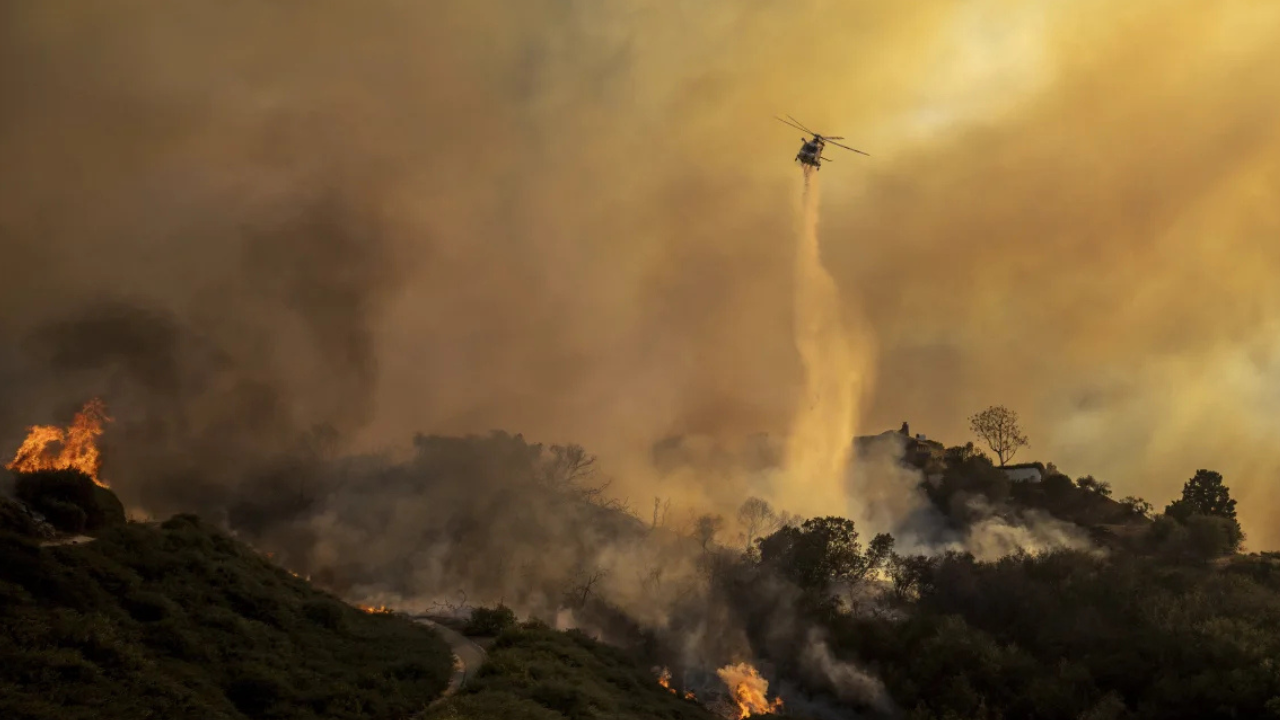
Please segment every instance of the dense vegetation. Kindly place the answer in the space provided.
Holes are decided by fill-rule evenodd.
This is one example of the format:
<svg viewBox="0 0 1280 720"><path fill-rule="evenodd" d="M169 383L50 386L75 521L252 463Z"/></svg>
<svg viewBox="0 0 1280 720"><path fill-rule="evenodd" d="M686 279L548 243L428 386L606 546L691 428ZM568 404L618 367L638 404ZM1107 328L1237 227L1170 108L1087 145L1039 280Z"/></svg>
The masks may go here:
<svg viewBox="0 0 1280 720"><path fill-rule="evenodd" d="M984 565L965 555L952 555L920 565L902 620L836 615L828 623L839 651L864 661L885 681L893 697L916 718L1227 718L1280 716L1280 566L1266 558L1241 559L1226 566L1174 566L1120 553L1104 560L1081 552L1060 552L1039 557L1017 556Z"/></svg>
<svg viewBox="0 0 1280 720"><path fill-rule="evenodd" d="M489 659L476 677L459 693L428 714L428 719L488 720L498 718L506 720L615 720L716 720L716 716L692 700L682 699L658 685L654 675L636 663L633 657L622 649L603 644L578 631L557 632L535 622L509 628L500 634L489 652Z"/></svg>
<svg viewBox="0 0 1280 720"><path fill-rule="evenodd" d="M718 665L749 658L767 672L771 693L784 692L793 716L834 717L891 710L914 720L977 718L1123 719L1280 717L1280 556L1240 554L1244 538L1225 479L1212 470L1198 469L1161 512L1141 498L1113 499L1108 483L1089 476L1072 479L1047 463L1038 482L1015 481L975 447L919 444L901 457L921 470L921 490L931 522L953 538L995 518L1009 527L1042 522L1077 530L1089 547L981 562L970 554L905 555L889 533L863 538L854 522L842 517L792 518L754 497L744 502L736 521L705 515L681 532L664 526L665 506L645 520L606 499L590 474L592 458L576 447L546 449L497 433L489 438L423 439L412 465L382 469L379 483L351 482L391 504L412 491L437 500L440 515L416 516L404 550L447 536L458 551L445 559L450 580L490 579L490 590L507 591L512 583L546 599L540 618L571 608L576 621L624 647L603 646L580 633L556 633L535 622L522 624L508 607L480 608L459 629L497 639L484 669L461 693L427 712L431 718L710 718L708 711L681 694L712 688ZM0 713L45 717L100 717L152 711L187 717L407 717L438 695L449 673L449 654L435 635L389 616L360 614L187 515L156 528L122 523L111 498L68 476L20 488L24 498L66 532L87 532L100 539L84 547L42 547L21 536L40 534L31 515L1 502L0 573ZM668 626L649 628L613 600L596 560L599 548L644 548L661 548L660 561L685 561L698 572L669 580L651 568L635 569L646 602L661 602ZM365 562L353 551L344 572L396 580L405 564L393 553ZM676 682L708 683L670 693L655 682L653 666L669 667Z"/></svg>
<svg viewBox="0 0 1280 720"><path fill-rule="evenodd" d="M1149 504L1110 501L1108 486L1090 477L1073 482L1052 469L1044 483L1011 487L990 461L970 448L952 448L942 477L925 489L949 523L967 523L965 495L982 496L985 510L1016 514L1030 507L1078 522L1128 524L1132 530L1098 550L1016 554L988 564L956 551L937 557L897 555L891 538L881 534L864 547L851 520L819 517L775 532L757 541L758 552L737 555L717 578L718 592L754 633L754 645L786 675L801 676L803 644L771 642L766 628L780 610L820 628L835 656L881 679L900 711L912 719L953 718L1215 718L1280 717L1280 556L1235 554L1242 538L1229 494L1220 474L1199 470L1164 514L1148 520ZM878 572L887 579L869 606L841 602L839 588L851 584L869 586ZM758 590L779 577L800 594L781 601ZM806 684L811 692L831 691L820 679Z"/></svg>
<svg viewBox="0 0 1280 720"><path fill-rule="evenodd" d="M81 472L67 469L18 474L15 478L14 488L16 497L28 507L41 515L58 532L74 534L85 533L91 534L125 522L125 514L123 506L113 492L94 483L89 476ZM19 531L29 530L32 526L18 518L16 510L10 510L7 514L15 524L8 528Z"/></svg>
<svg viewBox="0 0 1280 720"><path fill-rule="evenodd" d="M242 718L393 718L421 710L443 692L451 672L452 655L444 641L428 628L388 614L367 614L319 591L193 516L177 516L157 527L122 522L96 529L98 540L78 546L44 546L20 533L30 522L13 502L0 499L5 526L0 532L0 717L52 719L170 717L216 720ZM61 517L74 525L82 521L77 503L63 500ZM55 478L55 486L65 488L66 478Z"/></svg>

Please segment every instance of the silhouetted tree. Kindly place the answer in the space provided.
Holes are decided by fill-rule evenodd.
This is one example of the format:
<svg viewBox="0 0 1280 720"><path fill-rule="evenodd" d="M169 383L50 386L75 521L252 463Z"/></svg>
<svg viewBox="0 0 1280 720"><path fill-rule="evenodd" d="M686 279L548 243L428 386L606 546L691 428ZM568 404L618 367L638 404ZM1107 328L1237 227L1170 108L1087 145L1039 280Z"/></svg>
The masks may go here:
<svg viewBox="0 0 1280 720"><path fill-rule="evenodd" d="M761 562L774 567L804 590L820 592L827 590L833 583L856 583L873 571L884 566L892 552L893 538L886 534L876 536L868 553L864 555L854 521L844 518L829 516L809 519L798 527L787 525L760 542Z"/></svg>
<svg viewBox="0 0 1280 720"><path fill-rule="evenodd" d="M924 555L914 555L902 556L891 552L887 566L887 570L893 585L893 594L899 601L907 601L916 599L928 579L933 566L933 559Z"/></svg>
<svg viewBox="0 0 1280 720"><path fill-rule="evenodd" d="M1245 538L1236 516L1236 501L1230 497L1229 489L1224 483L1220 473L1200 468L1184 486L1181 498L1169 504L1165 510L1165 515L1176 520L1186 528L1189 534L1187 540L1175 542L1178 536L1164 542L1165 548L1188 546L1191 554L1203 557L1214 557L1238 550Z"/></svg>
<svg viewBox="0 0 1280 720"><path fill-rule="evenodd" d="M742 528L745 541L745 551L750 553L757 538L769 535L781 525L778 515L766 500L756 497L750 497L742 503L738 511L737 518Z"/></svg>
<svg viewBox="0 0 1280 720"><path fill-rule="evenodd" d="M1134 515L1142 517L1149 517L1153 509L1152 504L1143 499L1135 496L1128 496L1119 501L1123 505Z"/></svg>
<svg viewBox="0 0 1280 720"><path fill-rule="evenodd" d="M670 508L670 499L668 498L664 503L661 498L655 496L654 501L652 519L650 529L654 530L665 525L666 517Z"/></svg>
<svg viewBox="0 0 1280 720"><path fill-rule="evenodd" d="M576 608L581 608L585 607L590 595L597 585L606 575L606 571L595 568L579 567L575 572L565 593L565 601L568 606Z"/></svg>
<svg viewBox="0 0 1280 720"><path fill-rule="evenodd" d="M1224 484L1222 475L1214 471L1199 468L1193 478L1184 485L1181 499L1170 504L1166 509L1166 514L1176 517L1185 517L1193 513L1228 518L1236 521L1236 501L1230 497L1229 488Z"/></svg>
<svg viewBox="0 0 1280 720"><path fill-rule="evenodd" d="M705 514L697 518L695 522L694 534L704 551L715 538L724 525L724 521L722 517L718 515Z"/></svg>
<svg viewBox="0 0 1280 720"><path fill-rule="evenodd" d="M1104 497L1109 497L1112 492L1110 484L1106 482L1097 480L1093 476L1090 475L1079 478L1076 482L1078 487Z"/></svg>
<svg viewBox="0 0 1280 720"><path fill-rule="evenodd" d="M1023 435L1019 426L1017 413L1003 406L992 406L970 417L971 430L995 452L1002 467L1013 458L1019 448L1028 445L1027 437Z"/></svg>
<svg viewBox="0 0 1280 720"><path fill-rule="evenodd" d="M1011 482L1007 475L996 467L985 454L978 451L970 445L950 448L946 452L946 465L941 479L936 483L923 485L926 495L940 512L954 522L963 525L975 518L972 507L977 499L979 505L1001 505L1010 496Z"/></svg>

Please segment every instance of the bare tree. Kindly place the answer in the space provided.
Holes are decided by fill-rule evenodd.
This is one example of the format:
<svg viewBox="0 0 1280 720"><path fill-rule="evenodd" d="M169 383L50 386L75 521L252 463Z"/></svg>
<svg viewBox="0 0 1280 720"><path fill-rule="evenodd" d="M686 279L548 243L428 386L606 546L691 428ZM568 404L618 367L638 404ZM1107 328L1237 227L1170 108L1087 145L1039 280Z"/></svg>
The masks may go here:
<svg viewBox="0 0 1280 720"><path fill-rule="evenodd" d="M778 511L776 515L776 525L769 531L772 532L785 527L800 527L804 521L804 517L797 513L792 513L785 511Z"/></svg>
<svg viewBox="0 0 1280 720"><path fill-rule="evenodd" d="M566 600L572 607L581 608L585 606L590 594L598 583L606 576L607 572L600 569L585 570L581 568L575 575L566 594Z"/></svg>
<svg viewBox="0 0 1280 720"><path fill-rule="evenodd" d="M768 535L781 526L780 518L767 501L757 497L749 497L739 508L737 518L742 530L745 541L744 550L750 552L755 540Z"/></svg>
<svg viewBox="0 0 1280 720"><path fill-rule="evenodd" d="M705 514L697 518L695 523L694 536L699 542L703 550L706 550L709 544L713 542L716 536L722 528L724 524L724 519L718 515Z"/></svg>
<svg viewBox="0 0 1280 720"><path fill-rule="evenodd" d="M665 572L664 565L658 564L649 569L647 573L637 573L637 577L643 591L647 593L656 593L661 590Z"/></svg>
<svg viewBox="0 0 1280 720"><path fill-rule="evenodd" d="M1028 445L1027 437L1022 434L1016 413L1003 406L992 406L970 417L970 426L975 435L986 443L997 456L1002 467L1013 458L1019 448Z"/></svg>
<svg viewBox="0 0 1280 720"><path fill-rule="evenodd" d="M589 454L579 445L552 445L543 456L540 474L537 479L539 483L554 493L562 494L605 510L615 511L636 517L635 511L631 508L628 500L608 497L606 493L614 480L607 478L601 479L596 464L596 457Z"/></svg>
<svg viewBox="0 0 1280 720"><path fill-rule="evenodd" d="M596 458L586 452L584 448L578 445L564 446L554 445L549 448L549 454L544 466L544 479L554 487L571 487L579 484L583 480L595 474L596 470Z"/></svg>
<svg viewBox="0 0 1280 720"><path fill-rule="evenodd" d="M653 516L650 531L654 530L665 525L666 519L670 506L670 499L666 499L665 503L658 497L654 498Z"/></svg>
<svg viewBox="0 0 1280 720"><path fill-rule="evenodd" d="M432 613L438 615L442 614L448 616L458 616L471 609L467 594L464 590L460 589L455 593L456 601L441 600L433 601L432 606Z"/></svg>

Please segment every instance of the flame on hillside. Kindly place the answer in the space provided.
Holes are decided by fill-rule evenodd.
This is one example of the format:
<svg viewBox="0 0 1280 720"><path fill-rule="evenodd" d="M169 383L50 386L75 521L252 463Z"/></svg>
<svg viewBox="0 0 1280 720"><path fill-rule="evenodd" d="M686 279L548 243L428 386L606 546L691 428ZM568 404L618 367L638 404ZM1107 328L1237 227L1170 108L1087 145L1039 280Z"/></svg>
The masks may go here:
<svg viewBox="0 0 1280 720"><path fill-rule="evenodd" d="M717 674L730 690L732 700L736 707L736 714L729 716L733 720L739 720L755 715L775 714L784 707L781 698L775 698L771 703L767 698L768 683L753 666L747 663L737 663L717 670Z"/></svg>
<svg viewBox="0 0 1280 720"><path fill-rule="evenodd" d="M679 692L670 684L671 678L671 672L666 668L653 668L658 676L658 683L664 688L673 694L679 695ZM686 691L683 696L686 700L696 700L695 694L691 691Z"/></svg>
<svg viewBox="0 0 1280 720"><path fill-rule="evenodd" d="M100 487L109 487L108 483L100 478L101 458L96 439L103 434L103 426L112 419L107 416L105 402L96 398L87 402L75 416L71 425L65 429L53 426L34 426L29 428L28 434L7 469L17 472L35 472L49 470L75 469L85 473ZM54 446L59 444L61 448L55 452Z"/></svg>
<svg viewBox="0 0 1280 720"><path fill-rule="evenodd" d="M374 606L359 604L357 604L357 607L364 612L372 614L389 614L393 612L391 609L384 605Z"/></svg>

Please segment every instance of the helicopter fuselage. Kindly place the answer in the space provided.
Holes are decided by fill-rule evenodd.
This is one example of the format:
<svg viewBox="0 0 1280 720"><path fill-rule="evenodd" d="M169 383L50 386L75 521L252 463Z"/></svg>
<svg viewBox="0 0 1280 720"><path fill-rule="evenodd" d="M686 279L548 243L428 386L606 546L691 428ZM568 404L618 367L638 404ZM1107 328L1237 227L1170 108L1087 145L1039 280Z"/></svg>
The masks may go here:
<svg viewBox="0 0 1280 720"><path fill-rule="evenodd" d="M821 138L816 138L809 140L803 140L803 144L795 159L801 163L816 168L820 168L821 155L825 144Z"/></svg>
<svg viewBox="0 0 1280 720"><path fill-rule="evenodd" d="M802 137L802 146L794 160L819 170L821 161L831 159L821 156L828 142L836 146L859 154L868 155L863 151L841 144L836 140L843 140L842 136L827 136L821 135L809 129L790 116L786 119L774 116L776 119L811 136L807 138Z"/></svg>

